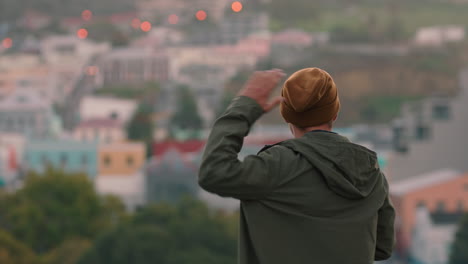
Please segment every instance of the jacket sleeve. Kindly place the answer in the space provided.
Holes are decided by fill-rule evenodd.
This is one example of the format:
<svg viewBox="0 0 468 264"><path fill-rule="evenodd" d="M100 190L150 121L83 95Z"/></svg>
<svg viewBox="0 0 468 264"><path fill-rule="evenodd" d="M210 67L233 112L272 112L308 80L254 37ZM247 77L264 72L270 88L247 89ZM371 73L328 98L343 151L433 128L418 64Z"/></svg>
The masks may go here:
<svg viewBox="0 0 468 264"><path fill-rule="evenodd" d="M215 121L204 152L201 165L199 171L199 185L204 189L210 192L226 197L231 197L239 199L262 199L271 188L273 175L279 168L279 156L278 147L273 147L257 155L252 155L248 156L241 162L238 158L238 154L242 147L244 137L248 134L250 129L253 124L264 112L260 105L250 98L245 96L235 97L231 104L221 117Z"/></svg>
<svg viewBox="0 0 468 264"><path fill-rule="evenodd" d="M387 192L387 196L382 206L378 212L377 237L375 257L375 261L384 260L390 258L395 244L395 233L394 229L395 215L395 211L390 199L388 189L388 184L384 176L385 185Z"/></svg>

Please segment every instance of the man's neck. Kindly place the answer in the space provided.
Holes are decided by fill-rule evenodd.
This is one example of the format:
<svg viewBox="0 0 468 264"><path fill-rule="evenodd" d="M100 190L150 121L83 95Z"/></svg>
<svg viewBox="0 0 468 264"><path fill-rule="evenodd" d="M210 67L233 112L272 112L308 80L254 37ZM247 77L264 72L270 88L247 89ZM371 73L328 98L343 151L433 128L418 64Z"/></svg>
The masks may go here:
<svg viewBox="0 0 468 264"><path fill-rule="evenodd" d="M310 127L304 128L299 128L295 127L293 133L295 138L299 138L306 134L307 133L316 130L332 131L332 127L330 125L326 124L323 125Z"/></svg>

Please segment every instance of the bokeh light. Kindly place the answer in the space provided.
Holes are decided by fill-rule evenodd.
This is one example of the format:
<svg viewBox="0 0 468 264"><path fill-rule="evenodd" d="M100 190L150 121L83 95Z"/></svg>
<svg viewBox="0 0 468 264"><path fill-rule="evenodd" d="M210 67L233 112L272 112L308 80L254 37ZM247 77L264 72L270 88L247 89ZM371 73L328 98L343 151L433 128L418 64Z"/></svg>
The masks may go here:
<svg viewBox="0 0 468 264"><path fill-rule="evenodd" d="M207 16L207 13L203 10L199 10L196 14L196 18L200 21L202 21L206 20Z"/></svg>
<svg viewBox="0 0 468 264"><path fill-rule="evenodd" d="M3 48L8 49L12 47L13 43L12 39L10 38L5 38L4 40L3 38L2 44Z"/></svg>
<svg viewBox="0 0 468 264"><path fill-rule="evenodd" d="M86 21L87 21L91 20L93 15L91 11L89 10L84 10L81 15L82 19Z"/></svg>
<svg viewBox="0 0 468 264"><path fill-rule="evenodd" d="M243 7L242 3L238 1L236 1L232 3L231 7L234 12L238 12L242 11Z"/></svg>
<svg viewBox="0 0 468 264"><path fill-rule="evenodd" d="M176 23L177 25L179 21L179 17L177 15L173 14L171 14L168 18L169 25L170 24L175 25Z"/></svg>
<svg viewBox="0 0 468 264"><path fill-rule="evenodd" d="M141 23L140 28L141 30L145 32L149 32L151 30L152 26L150 22L149 21L145 21Z"/></svg>
<svg viewBox="0 0 468 264"><path fill-rule="evenodd" d="M88 31L86 29L82 28L78 30L77 33L78 38L82 39L86 39L88 36Z"/></svg>
<svg viewBox="0 0 468 264"><path fill-rule="evenodd" d="M132 19L131 24L132 28L137 29L139 29L141 25L141 20L137 18L133 18L135 19Z"/></svg>

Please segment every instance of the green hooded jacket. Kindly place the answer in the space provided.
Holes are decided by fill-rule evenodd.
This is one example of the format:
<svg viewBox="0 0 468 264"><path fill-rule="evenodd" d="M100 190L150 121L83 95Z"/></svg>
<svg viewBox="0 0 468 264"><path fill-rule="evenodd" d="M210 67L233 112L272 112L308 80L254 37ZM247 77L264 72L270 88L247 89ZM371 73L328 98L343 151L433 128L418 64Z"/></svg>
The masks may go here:
<svg viewBox="0 0 468 264"><path fill-rule="evenodd" d="M390 258L394 245L394 223L395 213L388 196L388 185L384 175L379 168L375 152L351 142L346 138L332 132L322 131L309 132L302 137L281 142L272 146L267 146L256 155L247 156L241 163L238 158L245 137L254 123L264 112L260 105L250 98L242 96L235 98L224 114L215 123L207 143L199 173L199 185L206 190L224 197L238 198L241 202L239 255L239 264L366 264Z"/></svg>

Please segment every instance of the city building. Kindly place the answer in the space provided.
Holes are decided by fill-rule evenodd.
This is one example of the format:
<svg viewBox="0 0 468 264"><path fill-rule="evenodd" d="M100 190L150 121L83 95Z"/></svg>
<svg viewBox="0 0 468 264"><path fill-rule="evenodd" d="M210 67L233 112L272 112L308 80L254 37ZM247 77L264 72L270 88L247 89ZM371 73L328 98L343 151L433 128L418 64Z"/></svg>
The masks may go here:
<svg viewBox="0 0 468 264"><path fill-rule="evenodd" d="M426 99L419 102L413 102L407 105L403 110L400 118L395 121L393 134L394 140L394 152L389 159L388 166L386 172L391 181L395 181L445 168L452 168L459 171L468 171L468 164L466 161L466 151L468 148L468 141L466 141L466 132L468 129L468 69L464 69L459 75L460 87L460 91L456 98L445 98L443 97Z"/></svg>
<svg viewBox="0 0 468 264"><path fill-rule="evenodd" d="M100 119L97 118L85 120L78 124L73 133L74 139L82 141L97 141L105 143L124 141L126 138L126 134L123 123L117 119L106 118L108 119Z"/></svg>
<svg viewBox="0 0 468 264"><path fill-rule="evenodd" d="M454 213L450 214L442 213L430 213L424 206L418 208L416 214L416 222L414 230L412 234L413 237L410 249L410 259L411 263L438 264L445 264L449 262L449 258L456 232L458 228L458 224L463 216L463 213Z"/></svg>
<svg viewBox="0 0 468 264"><path fill-rule="evenodd" d="M98 173L98 142L87 142L72 140L58 140L35 140L27 142L23 154L23 158L25 169L39 172L43 172L48 166L55 168L62 169L67 172L80 172L85 173L91 180L95 179Z"/></svg>
<svg viewBox="0 0 468 264"><path fill-rule="evenodd" d="M145 176L142 170L135 173L127 175L99 175L95 180L94 184L97 192L102 195L111 195L116 196L121 199L121 200L129 211L133 211L137 209L141 206L145 204Z"/></svg>
<svg viewBox="0 0 468 264"><path fill-rule="evenodd" d="M98 175L101 177L111 177L115 175L134 175L141 170L144 165L146 157L146 151L144 143L134 142L112 142L114 143L100 144L98 148Z"/></svg>
<svg viewBox="0 0 468 264"><path fill-rule="evenodd" d="M181 152L174 148L170 148L159 157L153 157L148 163L145 169L146 176L145 179L145 188L146 202L152 203L157 202L176 202L186 196L196 196L199 189L197 181L197 165L193 162L184 158Z"/></svg>
<svg viewBox="0 0 468 264"><path fill-rule="evenodd" d="M95 181L96 190L101 194L107 194L114 195L120 198L129 210L134 210L144 203L144 169L146 157L146 151L144 143L130 142L112 142L114 143L100 144L98 148L98 175Z"/></svg>
<svg viewBox="0 0 468 264"><path fill-rule="evenodd" d="M175 150L179 154L181 158L188 162L194 162L198 154L202 152L206 142L203 140L174 141L173 141L167 140L169 141L158 142L153 145L153 155L157 160L161 159L165 154L171 150Z"/></svg>
<svg viewBox="0 0 468 264"><path fill-rule="evenodd" d="M0 187L3 187L13 189L16 187L21 173L21 168L22 166L21 161L23 153L23 149L25 144L25 139L23 136L16 134L6 134L0 133Z"/></svg>
<svg viewBox="0 0 468 264"><path fill-rule="evenodd" d="M104 119L110 119L117 120L124 124L126 124L130 120L134 113L137 107L137 100L114 98L115 97L97 96L86 96L80 101L79 112L79 116L81 120Z"/></svg>
<svg viewBox="0 0 468 264"><path fill-rule="evenodd" d="M45 37L41 42L41 53L44 61L50 69L51 73L53 92L56 96L55 101L62 102L66 99L69 94L74 92L75 87L80 84L80 81L85 74L97 74L92 71L98 71L94 64L96 57L101 54L105 53L111 49L110 43L96 43L87 39L80 39L74 35L69 35Z"/></svg>
<svg viewBox="0 0 468 264"><path fill-rule="evenodd" d="M53 84L49 67L42 62L40 56L29 54L14 54L2 56L2 60L0 60L0 99L12 93L17 89L27 89L36 91L42 98L49 100L53 98L53 96L50 88Z"/></svg>
<svg viewBox="0 0 468 264"><path fill-rule="evenodd" d="M96 85L99 86L106 86L128 84L140 84L152 82L164 82L169 80L169 58L165 53L157 52L151 49L131 48L119 48L104 54L99 58L97 63L99 68L97 81L103 82Z"/></svg>
<svg viewBox="0 0 468 264"><path fill-rule="evenodd" d="M0 133L14 133L34 138L43 138L55 135L60 132L60 122L53 112L51 103L40 97L36 91L17 89L7 97L0 100Z"/></svg>
<svg viewBox="0 0 468 264"><path fill-rule="evenodd" d="M406 254L412 242L412 234L416 225L416 216L417 208L424 206L430 213L449 214L464 213L468 212L468 174L461 173L455 170L443 169L397 181L390 183L390 192L392 201L397 213L396 225L398 237L398 248L401 254Z"/></svg>

